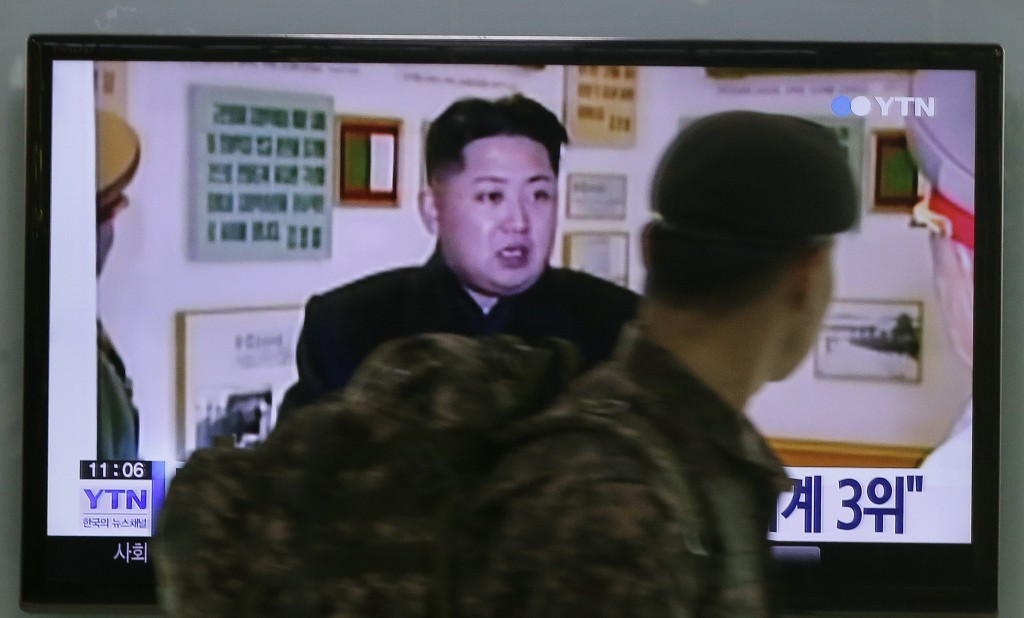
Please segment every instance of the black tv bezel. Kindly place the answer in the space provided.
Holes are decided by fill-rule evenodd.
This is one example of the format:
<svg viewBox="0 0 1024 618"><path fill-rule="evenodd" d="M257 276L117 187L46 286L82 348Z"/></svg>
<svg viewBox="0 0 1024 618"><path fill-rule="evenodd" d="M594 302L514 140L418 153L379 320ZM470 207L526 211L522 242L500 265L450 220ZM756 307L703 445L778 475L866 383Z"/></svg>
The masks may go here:
<svg viewBox="0 0 1024 618"><path fill-rule="evenodd" d="M975 326L972 544L955 566L966 581L939 585L894 580L886 584L836 585L806 580L800 571L784 567L783 579L796 583L783 592L788 611L968 612L994 614L997 604L997 572L1002 280L1003 52L996 44L850 43L804 41L685 41L600 38L384 37L307 35L223 37L66 35L32 35L28 41L26 140L26 208L23 487L21 577L21 607L27 610L156 611L153 582L78 582L56 579L47 573L58 553L46 533L48 383L52 62L59 60L146 60L157 61L445 63L541 65L595 64L886 70L931 69L970 69L977 74L976 188L977 236L974 322ZM863 568L904 558L927 570L934 562L935 545L822 544Z"/></svg>

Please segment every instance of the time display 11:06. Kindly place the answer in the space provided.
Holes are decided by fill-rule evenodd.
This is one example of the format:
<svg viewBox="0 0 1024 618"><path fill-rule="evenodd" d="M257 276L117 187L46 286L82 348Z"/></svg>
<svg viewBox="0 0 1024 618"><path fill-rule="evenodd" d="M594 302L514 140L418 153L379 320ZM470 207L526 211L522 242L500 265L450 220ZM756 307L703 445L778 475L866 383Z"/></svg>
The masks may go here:
<svg viewBox="0 0 1024 618"><path fill-rule="evenodd" d="M152 478L152 462L146 461L125 460L120 461L83 460L80 463L80 479L118 479L147 480Z"/></svg>

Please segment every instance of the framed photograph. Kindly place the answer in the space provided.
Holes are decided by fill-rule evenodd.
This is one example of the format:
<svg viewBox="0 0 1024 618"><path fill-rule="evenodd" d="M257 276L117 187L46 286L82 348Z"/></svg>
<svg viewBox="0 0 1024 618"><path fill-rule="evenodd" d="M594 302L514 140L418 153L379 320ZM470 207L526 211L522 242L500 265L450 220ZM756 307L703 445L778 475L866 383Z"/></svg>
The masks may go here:
<svg viewBox="0 0 1024 618"><path fill-rule="evenodd" d="M334 108L333 98L314 94L253 90L199 84L191 86L190 144L194 198L190 214L190 257L197 261L256 261L328 259L331 255L331 227L329 165L332 149L329 121Z"/></svg>
<svg viewBox="0 0 1024 618"><path fill-rule="evenodd" d="M402 120L392 118L375 118L339 116L335 118L335 177L334 198L337 205L345 206L398 207L399 140Z"/></svg>
<svg viewBox="0 0 1024 618"><path fill-rule="evenodd" d="M572 146L616 148L629 148L635 146L637 121L637 66L599 66L585 65L566 67L566 125Z"/></svg>
<svg viewBox="0 0 1024 618"><path fill-rule="evenodd" d="M905 131L881 131L874 134L874 149L873 200L874 208L880 210L897 210L909 213L915 204L920 200L918 182L919 171L908 146Z"/></svg>
<svg viewBox="0 0 1024 618"><path fill-rule="evenodd" d="M279 405L287 388L298 378L295 368L295 345L302 322L302 307L282 307L226 309L206 311L183 311L176 314L177 420L178 455L183 461L195 449L214 445L251 446L264 440L275 424Z"/></svg>
<svg viewBox="0 0 1024 618"><path fill-rule="evenodd" d="M923 379L921 361L923 304L917 301L853 300L834 300L828 311L814 351L814 371L817 378L828 379L873 380L918 383Z"/></svg>
<svg viewBox="0 0 1024 618"><path fill-rule="evenodd" d="M566 267L593 275L623 286L628 285L628 234L624 232L578 232L565 234L563 238L563 262Z"/></svg>
<svg viewBox="0 0 1024 618"><path fill-rule="evenodd" d="M624 220L626 215L626 174L605 174L569 173L568 182L567 217L577 219L601 219Z"/></svg>

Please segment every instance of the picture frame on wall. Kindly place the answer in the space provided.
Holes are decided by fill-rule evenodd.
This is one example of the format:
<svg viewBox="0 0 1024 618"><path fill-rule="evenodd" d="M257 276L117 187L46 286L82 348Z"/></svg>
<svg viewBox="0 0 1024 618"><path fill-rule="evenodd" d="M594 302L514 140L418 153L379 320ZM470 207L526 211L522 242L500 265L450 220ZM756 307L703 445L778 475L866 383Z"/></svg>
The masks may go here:
<svg viewBox="0 0 1024 618"><path fill-rule="evenodd" d="M276 422L277 411L286 389L296 381L295 346L302 322L303 308L298 306L239 308L177 312L175 319L176 334L177 430L178 457L183 461L196 449L217 445L248 447L264 441Z"/></svg>
<svg viewBox="0 0 1024 618"><path fill-rule="evenodd" d="M873 134L873 206L875 210L909 212L920 201L919 170L909 147L905 131L878 131Z"/></svg>
<svg viewBox="0 0 1024 618"><path fill-rule="evenodd" d="M566 217L572 219L592 219L625 220L627 199L626 193L627 177L623 174L570 173L567 180L568 196L566 203Z"/></svg>
<svg viewBox="0 0 1024 618"><path fill-rule="evenodd" d="M566 67L566 93L565 106L566 126L573 147L631 148L635 145L637 131L638 67L613 65L609 66L582 65Z"/></svg>
<svg viewBox="0 0 1024 618"><path fill-rule="evenodd" d="M829 307L814 350L814 376L819 379L886 381L916 384L922 381L922 336L923 302L913 300L857 300L835 299Z"/></svg>
<svg viewBox="0 0 1024 618"><path fill-rule="evenodd" d="M342 115L335 118L335 158L334 201L340 206L375 207L397 207L399 203L399 158L402 121L396 118L382 118L347 116Z"/></svg>
<svg viewBox="0 0 1024 618"><path fill-rule="evenodd" d="M189 259L202 262L246 261L323 260L331 258L330 165L333 150L329 122L334 106L332 97L300 92L284 92L195 84L190 87L190 152L193 199L189 217Z"/></svg>
<svg viewBox="0 0 1024 618"><path fill-rule="evenodd" d="M629 235L624 232L570 232L563 235L563 263L568 268L593 275L624 287L628 285L629 253Z"/></svg>

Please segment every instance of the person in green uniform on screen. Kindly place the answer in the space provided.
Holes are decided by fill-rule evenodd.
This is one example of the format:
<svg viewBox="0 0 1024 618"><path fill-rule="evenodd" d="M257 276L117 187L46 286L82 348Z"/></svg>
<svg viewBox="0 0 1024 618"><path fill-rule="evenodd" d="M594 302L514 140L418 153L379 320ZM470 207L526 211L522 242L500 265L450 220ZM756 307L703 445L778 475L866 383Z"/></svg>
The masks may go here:
<svg viewBox="0 0 1024 618"><path fill-rule="evenodd" d="M97 278L101 272L112 245L114 232L114 216L129 204L122 192L131 180L138 166L140 155L140 142L137 134L128 123L113 112L98 111L96 117L97 151L97 237ZM97 320L98 353L97 460L129 460L138 458L139 430L138 411L133 401L131 380L127 376L125 365L99 319Z"/></svg>

